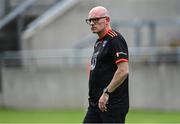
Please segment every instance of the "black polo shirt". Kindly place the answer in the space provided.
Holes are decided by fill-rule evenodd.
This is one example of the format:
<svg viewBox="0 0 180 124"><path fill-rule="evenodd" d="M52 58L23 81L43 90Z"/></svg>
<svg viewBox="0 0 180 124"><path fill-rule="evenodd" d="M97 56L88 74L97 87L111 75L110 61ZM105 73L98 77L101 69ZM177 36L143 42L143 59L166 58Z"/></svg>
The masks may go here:
<svg viewBox="0 0 180 124"><path fill-rule="evenodd" d="M111 81L117 69L117 64L121 62L128 62L128 48L125 40L122 36L122 35L117 32L113 30L109 30L103 38L97 40L94 46L94 50L93 55L91 61L90 75L89 82L89 101L96 103L98 103L99 98L102 94L104 88L106 88ZM111 94L110 94L108 106L112 108L120 108L124 110L128 110L129 106L129 102L128 85L128 76L123 83Z"/></svg>

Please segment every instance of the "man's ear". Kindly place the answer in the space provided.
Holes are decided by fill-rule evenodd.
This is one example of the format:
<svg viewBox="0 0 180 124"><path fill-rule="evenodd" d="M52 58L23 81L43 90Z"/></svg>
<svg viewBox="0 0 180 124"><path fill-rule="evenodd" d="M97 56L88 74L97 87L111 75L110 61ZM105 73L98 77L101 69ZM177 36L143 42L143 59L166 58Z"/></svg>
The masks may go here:
<svg viewBox="0 0 180 124"><path fill-rule="evenodd" d="M111 18L107 17L106 18L107 23L110 23L110 19Z"/></svg>

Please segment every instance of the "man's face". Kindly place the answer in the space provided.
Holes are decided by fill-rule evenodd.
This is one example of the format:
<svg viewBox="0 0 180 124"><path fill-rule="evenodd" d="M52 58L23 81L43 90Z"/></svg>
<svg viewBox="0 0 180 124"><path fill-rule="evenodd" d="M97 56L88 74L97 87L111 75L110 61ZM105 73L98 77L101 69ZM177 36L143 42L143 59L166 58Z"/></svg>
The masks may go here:
<svg viewBox="0 0 180 124"><path fill-rule="evenodd" d="M95 14L91 13L90 13L88 17L88 19L86 19L86 22L90 25L92 33L93 32L94 33L98 33L102 31L106 28L107 24L107 17L105 16L99 16Z"/></svg>

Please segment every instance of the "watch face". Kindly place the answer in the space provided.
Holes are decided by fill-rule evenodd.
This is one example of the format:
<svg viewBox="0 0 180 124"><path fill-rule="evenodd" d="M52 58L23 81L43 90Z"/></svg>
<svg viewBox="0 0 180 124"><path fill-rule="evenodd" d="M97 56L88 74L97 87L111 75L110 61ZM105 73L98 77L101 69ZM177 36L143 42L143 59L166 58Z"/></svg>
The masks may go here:
<svg viewBox="0 0 180 124"><path fill-rule="evenodd" d="M103 90L104 94L107 90L107 88L106 88Z"/></svg>
<svg viewBox="0 0 180 124"><path fill-rule="evenodd" d="M110 93L106 87L103 92L109 95Z"/></svg>

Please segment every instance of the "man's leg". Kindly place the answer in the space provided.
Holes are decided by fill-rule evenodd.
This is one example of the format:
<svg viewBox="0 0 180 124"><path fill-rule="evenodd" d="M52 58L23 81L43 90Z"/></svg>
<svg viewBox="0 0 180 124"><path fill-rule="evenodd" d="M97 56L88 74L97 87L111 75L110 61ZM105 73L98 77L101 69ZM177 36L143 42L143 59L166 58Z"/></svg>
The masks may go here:
<svg viewBox="0 0 180 124"><path fill-rule="evenodd" d="M89 107L85 117L83 121L84 124L87 123L102 123L102 121L98 113L99 111L97 107Z"/></svg>
<svg viewBox="0 0 180 124"><path fill-rule="evenodd" d="M105 112L102 112L100 113L103 123L119 123L124 124L125 123L125 119L127 114L126 112L123 112L119 110L109 110Z"/></svg>

